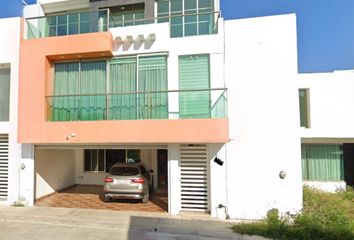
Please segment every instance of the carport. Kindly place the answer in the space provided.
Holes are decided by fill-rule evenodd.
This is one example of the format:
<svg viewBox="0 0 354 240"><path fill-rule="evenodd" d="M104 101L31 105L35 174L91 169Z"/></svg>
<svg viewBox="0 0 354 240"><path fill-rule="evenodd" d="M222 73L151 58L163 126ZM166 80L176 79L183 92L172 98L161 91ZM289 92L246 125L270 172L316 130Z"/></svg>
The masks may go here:
<svg viewBox="0 0 354 240"><path fill-rule="evenodd" d="M72 208L82 208L133 211L164 212L168 212L168 188L167 164L168 159L167 146L159 145L126 145L122 146L102 145L98 146L90 145L63 146L45 145L38 145L35 149L35 205L42 206ZM108 203L104 202L102 185L105 177L111 166L117 162L143 162L147 168L153 170L152 176L154 189L154 193L149 202L145 204L135 200L116 200Z"/></svg>

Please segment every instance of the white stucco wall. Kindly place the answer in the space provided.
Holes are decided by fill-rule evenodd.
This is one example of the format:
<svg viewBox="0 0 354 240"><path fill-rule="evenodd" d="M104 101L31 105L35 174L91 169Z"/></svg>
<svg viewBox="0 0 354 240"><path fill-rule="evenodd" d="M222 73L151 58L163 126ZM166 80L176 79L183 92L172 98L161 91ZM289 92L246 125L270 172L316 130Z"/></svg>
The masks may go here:
<svg viewBox="0 0 354 240"><path fill-rule="evenodd" d="M37 199L52 193L66 188L71 186L75 184L75 150L53 149L36 149L35 154L35 171L36 175L35 198Z"/></svg>
<svg viewBox="0 0 354 240"><path fill-rule="evenodd" d="M9 122L0 122L0 134L9 134L9 155L8 200L4 202L0 202L0 204L11 204L18 200L19 196L19 165L21 153L21 145L17 143L17 129L18 113L17 109L18 103L18 90L19 68L20 23L20 18L6 18L4 19L0 19L0 33L1 37L0 52L0 65L4 64L9 66L11 70L10 75L10 103Z"/></svg>
<svg viewBox="0 0 354 240"><path fill-rule="evenodd" d="M302 204L301 153L300 149L298 87L296 82L297 66L296 21L295 14L277 16L225 21L225 72L229 96L230 141L227 145L227 155L228 213L231 218L252 219L263 218L268 210L272 208L277 208L282 212L301 210ZM285 179L280 179L279 175L280 171L285 171L287 175Z"/></svg>
<svg viewBox="0 0 354 240"><path fill-rule="evenodd" d="M300 74L298 78L299 84L298 83L299 88L305 88L309 89L309 94L310 128L301 128L301 138L348 138L352 140L346 141L347 140L332 141L333 143L338 142L354 142L354 111L352 105L354 101L354 70L350 71L341 71L329 73L322 73ZM322 140L314 140L318 142Z"/></svg>

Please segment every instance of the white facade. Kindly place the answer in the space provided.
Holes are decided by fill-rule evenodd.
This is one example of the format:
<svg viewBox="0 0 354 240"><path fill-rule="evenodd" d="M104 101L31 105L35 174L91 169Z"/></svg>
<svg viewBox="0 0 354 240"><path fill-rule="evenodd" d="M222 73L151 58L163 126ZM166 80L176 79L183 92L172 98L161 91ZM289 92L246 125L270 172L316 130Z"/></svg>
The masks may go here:
<svg viewBox="0 0 354 240"><path fill-rule="evenodd" d="M277 208L282 212L295 212L301 208L302 204L301 153L300 149L298 88L297 84L296 15L284 15L279 16L227 21L225 23L225 69L226 81L229 91L230 142L226 145L227 151L227 166L228 212L231 218L256 219L264 217L267 211L272 208ZM286 177L282 180L279 175L282 170L286 173Z"/></svg>
<svg viewBox="0 0 354 240"><path fill-rule="evenodd" d="M9 136L9 154L8 158L9 162L8 169L8 196L6 201L0 201L0 204L12 204L19 199L19 177L20 171L19 164L21 153L21 145L17 143L17 125L18 113L17 109L18 103L18 90L19 68L20 42L21 31L20 24L20 18L9 18L5 19L0 19L0 35L2 36L0 42L0 69L10 69L10 92L9 121L0 122L0 135L5 134Z"/></svg>
<svg viewBox="0 0 354 240"><path fill-rule="evenodd" d="M297 65L296 15L285 15L225 21L221 18L218 19L218 34L171 38L169 23L164 23L112 28L110 29L115 43L113 54L118 57L124 57L142 55L166 55L168 68L168 90L178 90L179 82L178 58L183 55L210 54L210 88L228 88L228 112L230 141L225 144L200 143L206 145L208 168L208 206L211 216L217 217L219 206L225 209L226 213L230 218L245 219L259 219L264 217L269 209L276 208L282 213L297 213L302 207L301 143L353 143L354 137L354 115L350 105L354 99L354 72L341 72L321 74L298 74ZM18 66L20 33L20 19L0 19L0 32L4 33L0 47L0 64L11 64L11 91L10 122L0 122L0 134L10 134L9 199L5 204L11 204L19 199L30 206L34 204L34 200L76 184L101 184L106 173L86 173L83 168L83 147L58 146L53 148L28 144L22 146L16 143L17 129ZM181 144L169 143L156 147L152 145L112 146L116 148L130 148L141 149L142 159L149 168L156 169L156 149L168 149L168 176L169 214L179 214L182 208L181 193ZM34 17L62 8L69 1L40 0L43 6L37 5L27 6L24 11L25 17ZM310 128L300 128L299 98L298 92L300 88L309 89L310 101ZM345 182L308 182L309 185L332 191L339 187L345 186ZM169 103L170 119L179 118L172 112L178 112L179 99L177 93L169 93ZM221 93L212 93L211 98L214 103ZM216 156L224 162L222 166L213 162ZM88 1L77 1L78 5L88 3ZM153 178L157 179L156 171Z"/></svg>

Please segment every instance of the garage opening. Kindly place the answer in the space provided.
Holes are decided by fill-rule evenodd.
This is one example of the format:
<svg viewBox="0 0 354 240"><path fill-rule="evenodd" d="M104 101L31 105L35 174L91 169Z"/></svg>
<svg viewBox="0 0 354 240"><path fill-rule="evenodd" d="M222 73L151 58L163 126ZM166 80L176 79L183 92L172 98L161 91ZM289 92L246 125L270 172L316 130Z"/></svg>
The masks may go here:
<svg viewBox="0 0 354 240"><path fill-rule="evenodd" d="M164 212L168 212L168 184L167 167L168 159L167 151L164 147L130 146L118 147L120 146L102 146L60 147L56 148L45 146L36 146L35 153L35 205L40 206L103 209L133 211ZM114 199L110 202L105 201L103 189L104 180L111 168L116 163L141 163L149 170L151 185L150 201L144 203L139 199Z"/></svg>

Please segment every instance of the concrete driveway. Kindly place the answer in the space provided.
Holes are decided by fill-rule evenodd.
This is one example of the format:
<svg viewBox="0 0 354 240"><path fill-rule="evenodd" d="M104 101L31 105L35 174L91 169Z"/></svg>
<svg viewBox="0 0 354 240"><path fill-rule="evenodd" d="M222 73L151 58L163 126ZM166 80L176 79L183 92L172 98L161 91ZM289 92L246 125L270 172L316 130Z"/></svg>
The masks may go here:
<svg viewBox="0 0 354 240"><path fill-rule="evenodd" d="M34 207L0 207L0 239L5 240L43 240L47 239L54 240L88 240L107 239L132 240L137 239L152 240L161 239L186 240L229 239L237 239L241 240L256 239L264 239L259 237L250 237L237 235L230 230L232 222L215 220L205 215L187 215L171 216L164 213L122 212L116 211L62 208Z"/></svg>

